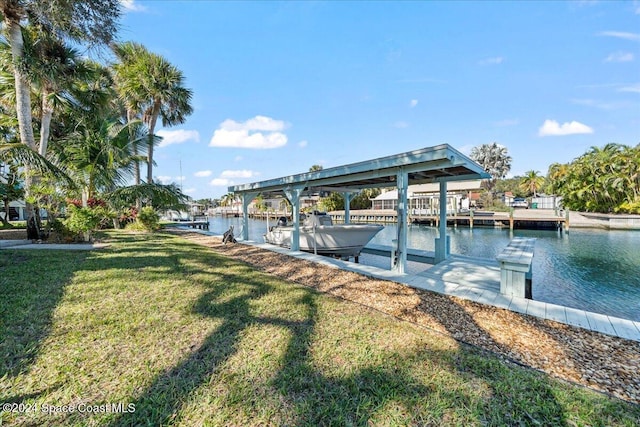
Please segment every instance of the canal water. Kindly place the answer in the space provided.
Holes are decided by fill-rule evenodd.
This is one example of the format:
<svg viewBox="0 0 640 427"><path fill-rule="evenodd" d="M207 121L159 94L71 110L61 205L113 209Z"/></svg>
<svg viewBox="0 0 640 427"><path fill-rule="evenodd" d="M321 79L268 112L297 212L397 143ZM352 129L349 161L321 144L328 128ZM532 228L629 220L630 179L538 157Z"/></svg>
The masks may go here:
<svg viewBox="0 0 640 427"><path fill-rule="evenodd" d="M488 228L449 227L447 232L451 240L451 254L494 259L507 245L512 237L536 237L533 265L533 299L633 320L640 321L640 231L627 231L572 228L569 233L545 230L515 230ZM411 225L408 232L408 247L432 251L438 232L434 227ZM240 218L212 217L210 221L210 233L221 234L234 224L236 237L242 228ZM389 246L396 235L396 225L387 225L371 242ZM250 240L263 242L263 235L266 229L266 221L250 220ZM388 258L364 254L360 258L361 263L389 269L390 262ZM427 268L412 262L408 272Z"/></svg>

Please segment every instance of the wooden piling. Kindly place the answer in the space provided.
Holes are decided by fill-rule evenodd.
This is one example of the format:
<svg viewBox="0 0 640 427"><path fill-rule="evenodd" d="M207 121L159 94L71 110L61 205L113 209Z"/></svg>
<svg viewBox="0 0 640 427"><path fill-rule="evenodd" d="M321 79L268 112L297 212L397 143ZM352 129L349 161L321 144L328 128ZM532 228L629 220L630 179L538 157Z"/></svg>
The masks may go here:
<svg viewBox="0 0 640 427"><path fill-rule="evenodd" d="M514 209L515 208L511 207L509 213L509 223L510 231L513 231L514 227Z"/></svg>

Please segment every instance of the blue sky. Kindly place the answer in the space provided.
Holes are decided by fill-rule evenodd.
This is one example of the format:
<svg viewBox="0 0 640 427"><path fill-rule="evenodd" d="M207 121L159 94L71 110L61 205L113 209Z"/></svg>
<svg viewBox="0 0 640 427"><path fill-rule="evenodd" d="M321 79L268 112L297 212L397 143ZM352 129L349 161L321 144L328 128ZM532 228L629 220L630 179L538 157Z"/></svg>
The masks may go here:
<svg viewBox="0 0 640 427"><path fill-rule="evenodd" d="M501 2L309 2L161 1L121 0L126 9L119 38L143 43L150 51L162 55L185 73L186 85L194 91L194 111L185 124L158 131L165 139L156 152L155 176L164 181L181 183L185 192L196 199L221 196L227 192L227 186L305 172L315 163L327 168L445 143L468 154L473 146L494 142L504 145L513 159L511 175L520 175L531 169L545 174L551 162L569 162L591 147L613 142L634 145L640 143L640 1Z"/></svg>

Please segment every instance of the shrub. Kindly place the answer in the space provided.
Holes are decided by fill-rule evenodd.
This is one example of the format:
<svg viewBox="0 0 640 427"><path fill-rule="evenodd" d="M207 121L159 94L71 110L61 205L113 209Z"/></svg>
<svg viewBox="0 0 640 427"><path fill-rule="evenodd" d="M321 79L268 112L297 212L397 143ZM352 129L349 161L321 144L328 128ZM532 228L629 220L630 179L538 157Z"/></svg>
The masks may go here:
<svg viewBox="0 0 640 427"><path fill-rule="evenodd" d="M148 231L152 231L156 230L160 228L159 221L159 216L152 207L145 207L140 210L137 216L136 221L142 224L143 228Z"/></svg>
<svg viewBox="0 0 640 427"><path fill-rule="evenodd" d="M99 207L95 208L85 207L78 207L74 204L68 204L68 216L64 221L64 225L69 231L78 235L82 235L84 241L91 241L91 232L97 228L104 216L103 208Z"/></svg>
<svg viewBox="0 0 640 427"><path fill-rule="evenodd" d="M616 206L615 212L618 213L636 214L640 214L640 200L632 201L632 202L628 201L624 202L617 207Z"/></svg>
<svg viewBox="0 0 640 427"><path fill-rule="evenodd" d="M145 232L150 231L139 221L134 221L126 224L124 228L125 230L132 231L141 232Z"/></svg>

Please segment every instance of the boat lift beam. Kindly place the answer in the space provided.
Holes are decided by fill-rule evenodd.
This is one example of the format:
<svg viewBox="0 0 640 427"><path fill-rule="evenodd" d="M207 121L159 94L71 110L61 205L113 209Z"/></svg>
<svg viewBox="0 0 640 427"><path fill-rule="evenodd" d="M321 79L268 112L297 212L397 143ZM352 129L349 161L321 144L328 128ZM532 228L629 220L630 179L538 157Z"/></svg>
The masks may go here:
<svg viewBox="0 0 640 427"><path fill-rule="evenodd" d="M303 192L332 191L342 193L345 200L345 224L350 222L350 203L356 190L372 188L398 187L398 231L393 243L392 270L403 274L406 269L407 251L407 234L409 208L408 203L408 185L439 182L440 186L439 236L435 243L435 262L441 262L448 258L449 250L449 242L446 233L447 203L447 182L466 180L489 179L490 175L478 164L464 154L447 144L442 144L346 165L256 182L231 186L227 190L232 193L242 195L243 207L243 238L248 239L248 203L258 194L268 197L283 195L291 202L293 213L293 226L291 250L298 252L300 235L300 198Z"/></svg>
<svg viewBox="0 0 640 427"><path fill-rule="evenodd" d="M292 213L293 229L291 239L291 251L299 251L300 226L299 222L300 216L300 196L306 186L306 183L286 187L283 190L284 194L291 204L292 206Z"/></svg>
<svg viewBox="0 0 640 427"><path fill-rule="evenodd" d="M439 184L439 237L435 239L435 262L440 263L448 258L450 250L449 236L446 235L447 217L447 181L442 180Z"/></svg>
<svg viewBox="0 0 640 427"><path fill-rule="evenodd" d="M406 270L407 258L407 231L408 223L407 219L408 207L408 173L402 168L396 173L396 181L398 193L397 210L397 238L393 241L394 245L393 249L395 256L392 256L391 262L393 271L399 274L403 274Z"/></svg>
<svg viewBox="0 0 640 427"><path fill-rule="evenodd" d="M257 192L249 192L245 193L241 193L242 209L243 214L242 221L242 239L248 242L249 238L249 219L248 206L259 193Z"/></svg>
<svg viewBox="0 0 640 427"><path fill-rule="evenodd" d="M342 193L344 200L344 223L349 225L350 221L350 206L351 200L359 193L357 192L347 191L343 191Z"/></svg>

